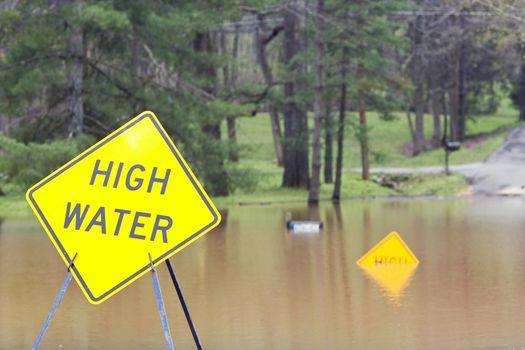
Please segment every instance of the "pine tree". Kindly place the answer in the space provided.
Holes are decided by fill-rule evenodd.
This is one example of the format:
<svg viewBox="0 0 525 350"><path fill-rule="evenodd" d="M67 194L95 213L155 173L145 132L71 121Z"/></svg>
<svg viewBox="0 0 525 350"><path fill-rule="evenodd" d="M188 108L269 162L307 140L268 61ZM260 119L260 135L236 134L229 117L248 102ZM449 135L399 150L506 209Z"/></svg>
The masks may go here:
<svg viewBox="0 0 525 350"><path fill-rule="evenodd" d="M224 63L218 53L218 37L214 34L224 21L237 18L239 14L233 0L211 3L189 2L174 3L131 1L55 1L20 1L14 8L0 11L0 25L5 33L0 39L5 52L0 62L0 108L15 118L20 126L16 132L19 139L26 141L42 141L65 136L74 137L86 132L101 138L130 118L148 108L155 111L212 194L226 195L232 186L226 169L227 143L221 140L220 123L229 117L246 113L246 108L227 101L216 91L219 82L218 71Z"/></svg>

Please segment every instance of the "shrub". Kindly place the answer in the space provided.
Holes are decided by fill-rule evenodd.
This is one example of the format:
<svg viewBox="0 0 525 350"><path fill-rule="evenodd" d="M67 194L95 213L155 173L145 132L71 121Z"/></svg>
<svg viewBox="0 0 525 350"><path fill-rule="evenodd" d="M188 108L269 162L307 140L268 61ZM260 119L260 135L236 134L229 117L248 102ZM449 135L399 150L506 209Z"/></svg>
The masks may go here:
<svg viewBox="0 0 525 350"><path fill-rule="evenodd" d="M83 136L74 139L60 140L56 140L44 143L22 143L0 134L0 183L9 183L19 185L27 188L47 175L65 163L90 145L96 140L89 136Z"/></svg>

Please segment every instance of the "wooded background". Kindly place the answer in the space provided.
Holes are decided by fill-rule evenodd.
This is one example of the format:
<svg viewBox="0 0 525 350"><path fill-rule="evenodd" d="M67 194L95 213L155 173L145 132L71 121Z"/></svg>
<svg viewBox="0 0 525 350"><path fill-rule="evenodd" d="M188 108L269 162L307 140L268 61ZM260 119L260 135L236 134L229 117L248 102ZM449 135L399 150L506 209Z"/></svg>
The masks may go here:
<svg viewBox="0 0 525 350"><path fill-rule="evenodd" d="M318 202L320 181L334 182L332 200L339 201L343 166L343 140L350 128L359 141L363 180L369 177L367 110L375 110L386 121L393 117L393 111L404 111L411 137L410 153L414 156L443 145L444 140L464 141L466 120L480 114L495 112L503 97L510 96L518 109L517 119L525 121L525 2L521 0L400 0L164 1L106 1L58 0L38 1L0 0L0 163L4 180L30 184L76 153L144 110L154 111L212 195L226 196L237 186L239 151L236 141L236 119L264 112L269 113L276 162L283 167L282 187L309 188L309 203ZM433 123L432 138L425 139L423 123ZM358 124L349 123L347 113L358 113Z"/></svg>

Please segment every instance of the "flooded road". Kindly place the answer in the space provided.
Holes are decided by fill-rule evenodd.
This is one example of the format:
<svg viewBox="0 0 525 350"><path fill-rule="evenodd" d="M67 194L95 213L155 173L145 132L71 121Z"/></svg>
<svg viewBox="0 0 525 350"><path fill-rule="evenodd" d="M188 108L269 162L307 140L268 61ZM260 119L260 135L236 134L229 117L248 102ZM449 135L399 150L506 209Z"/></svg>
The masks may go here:
<svg viewBox="0 0 525 350"><path fill-rule="evenodd" d="M205 349L523 349L525 345L525 202L521 199L480 198L457 200L347 201L336 207L326 202L315 210L300 204L234 207L222 211L224 223L172 259ZM0 223L0 349L29 349L34 341L66 274L64 264L36 220L7 219ZM95 306L89 304L76 284L72 282L42 344L42 349L165 349L165 344L150 277L145 276L102 304ZM398 290L393 291L358 267L355 261L392 230L396 230L421 262ZM165 266L158 269L176 349L194 349L191 336ZM285 231L284 220L289 210L295 219L322 219L325 229L320 233L293 234Z"/></svg>

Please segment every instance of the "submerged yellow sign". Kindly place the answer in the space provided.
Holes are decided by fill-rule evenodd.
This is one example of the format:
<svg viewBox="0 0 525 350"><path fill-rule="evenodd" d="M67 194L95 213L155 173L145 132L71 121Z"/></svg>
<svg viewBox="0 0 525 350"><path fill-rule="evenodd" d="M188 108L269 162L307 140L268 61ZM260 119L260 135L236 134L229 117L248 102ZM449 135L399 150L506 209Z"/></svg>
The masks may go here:
<svg viewBox="0 0 525 350"><path fill-rule="evenodd" d="M392 297L398 297L407 285L416 269L419 261L402 239L397 232L392 232L366 253L357 263L360 267L383 287L387 290Z"/></svg>
<svg viewBox="0 0 525 350"><path fill-rule="evenodd" d="M391 232L371 249L362 257L358 260L357 264L361 266L374 266L376 267L381 266L404 265L415 265L419 264L419 261L402 239L397 232Z"/></svg>
<svg viewBox="0 0 525 350"><path fill-rule="evenodd" d="M148 252L156 266L219 224L220 214L153 113L144 112L121 127L33 186L27 193L27 200L67 266L76 253L72 273L88 300L94 304L100 303L121 290L151 269Z"/></svg>

